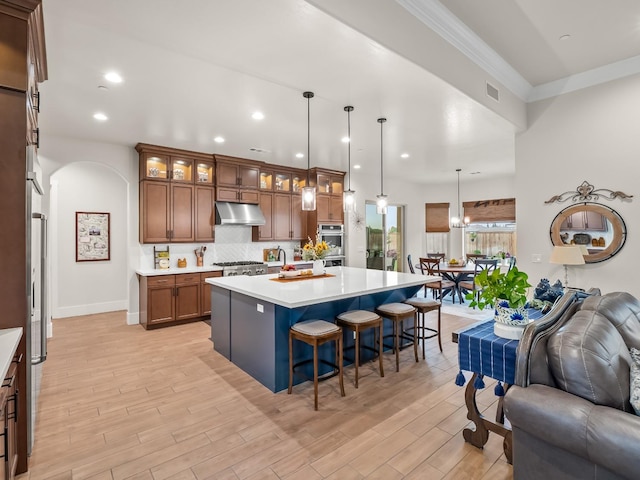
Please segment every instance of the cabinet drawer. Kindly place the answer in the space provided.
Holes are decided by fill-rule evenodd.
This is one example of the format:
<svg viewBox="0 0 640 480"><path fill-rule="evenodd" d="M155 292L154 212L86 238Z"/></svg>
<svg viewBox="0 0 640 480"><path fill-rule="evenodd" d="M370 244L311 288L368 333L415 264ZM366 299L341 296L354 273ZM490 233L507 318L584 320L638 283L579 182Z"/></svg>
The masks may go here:
<svg viewBox="0 0 640 480"><path fill-rule="evenodd" d="M199 283L200 283L200 274L196 273L191 273L193 274L179 274L175 276L175 281L176 285Z"/></svg>
<svg viewBox="0 0 640 480"><path fill-rule="evenodd" d="M160 276L153 276L147 277L147 287L162 286L175 285L176 275L164 275Z"/></svg>

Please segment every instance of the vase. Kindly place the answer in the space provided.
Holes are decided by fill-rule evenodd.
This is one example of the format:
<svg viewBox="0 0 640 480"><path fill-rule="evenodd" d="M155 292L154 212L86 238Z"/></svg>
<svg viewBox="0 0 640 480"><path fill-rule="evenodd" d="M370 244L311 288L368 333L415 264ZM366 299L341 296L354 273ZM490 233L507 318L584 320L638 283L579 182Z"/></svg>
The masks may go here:
<svg viewBox="0 0 640 480"><path fill-rule="evenodd" d="M524 329L529 322L527 309L523 307L516 308L504 307L499 305L495 307L494 324L494 334L497 336L508 339L519 340L522 336Z"/></svg>
<svg viewBox="0 0 640 480"><path fill-rule="evenodd" d="M324 259L320 259L318 260L314 260L313 263L313 275L323 275L325 272L325 267L326 263Z"/></svg>

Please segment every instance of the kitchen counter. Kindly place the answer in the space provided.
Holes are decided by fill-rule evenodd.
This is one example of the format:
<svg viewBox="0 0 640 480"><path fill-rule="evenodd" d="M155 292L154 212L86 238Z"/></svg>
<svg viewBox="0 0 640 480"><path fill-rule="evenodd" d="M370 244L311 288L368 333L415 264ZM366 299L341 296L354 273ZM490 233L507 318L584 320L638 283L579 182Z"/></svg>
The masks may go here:
<svg viewBox="0 0 640 480"><path fill-rule="evenodd" d="M137 269L136 273L141 276L173 275L177 274L196 273L202 273L209 272L222 271L223 267L210 265L201 267L193 266L188 266L184 268L179 268L175 267L167 269Z"/></svg>
<svg viewBox="0 0 640 480"><path fill-rule="evenodd" d="M0 330L0 379L4 379L8 371L10 365L14 357L20 340L22 336L22 328L11 328L9 329L4 329Z"/></svg>
<svg viewBox="0 0 640 480"><path fill-rule="evenodd" d="M383 303L401 302L412 296L427 282L437 280L434 277L386 271L381 271L350 267L329 267L325 271L334 276L282 282L274 281L278 274L265 275L210 278L205 281L211 285L212 312L211 317L211 335L214 345L214 349L275 393L288 387L288 332L291 324L310 319L323 319L333 322L337 315L348 310L361 309L371 311ZM307 347L296 342L294 346L294 363L308 356ZM330 360L335 358L334 346L321 349L320 359ZM373 331L366 331L361 338L362 345L373 346ZM344 343L345 348L353 345L353 337L345 334ZM392 326L390 322L385 322L385 333L391 333ZM366 361L370 355L365 350L362 360ZM313 376L309 365L308 376ZM322 365L320 374L324 373Z"/></svg>
<svg viewBox="0 0 640 480"><path fill-rule="evenodd" d="M277 278L277 274L266 275L223 277L206 279L207 283L288 308L294 308L368 294L393 290L405 287L420 286L429 281L434 281L438 278L398 272L374 270L351 267L327 267L326 272L334 276L282 282L275 282L270 279Z"/></svg>

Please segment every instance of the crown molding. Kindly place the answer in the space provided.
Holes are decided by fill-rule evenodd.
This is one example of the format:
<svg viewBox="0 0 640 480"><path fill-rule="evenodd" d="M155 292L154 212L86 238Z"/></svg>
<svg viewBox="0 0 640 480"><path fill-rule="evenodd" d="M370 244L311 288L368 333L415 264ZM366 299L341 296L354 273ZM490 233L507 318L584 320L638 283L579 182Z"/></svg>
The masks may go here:
<svg viewBox="0 0 640 480"><path fill-rule="evenodd" d="M405 9L451 44L522 100L526 102L533 88L531 84L476 34L437 0L395 0Z"/></svg>
<svg viewBox="0 0 640 480"><path fill-rule="evenodd" d="M640 56L633 57L543 84L534 87L476 34L462 22L438 0L395 0L403 7L423 23L442 37L523 101L528 103L554 97L628 76L640 73Z"/></svg>

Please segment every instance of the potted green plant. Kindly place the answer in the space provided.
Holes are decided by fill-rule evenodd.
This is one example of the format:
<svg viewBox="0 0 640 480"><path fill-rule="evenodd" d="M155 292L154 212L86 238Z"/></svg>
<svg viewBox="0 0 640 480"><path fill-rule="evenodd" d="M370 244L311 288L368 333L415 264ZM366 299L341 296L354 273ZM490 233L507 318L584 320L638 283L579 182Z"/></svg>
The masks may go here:
<svg viewBox="0 0 640 480"><path fill-rule="evenodd" d="M528 274L520 271L514 266L511 270L505 273L497 269L490 272L484 270L475 276L474 281L480 290L476 299L472 293L467 294L466 299L471 300L470 307L478 306L481 310L487 306L495 308L495 320L508 325L519 326L528 324L528 317L525 307L527 300L527 289L531 286L528 281Z"/></svg>

